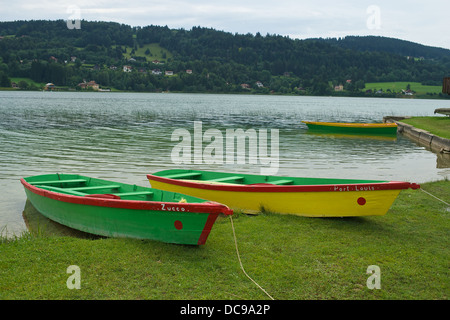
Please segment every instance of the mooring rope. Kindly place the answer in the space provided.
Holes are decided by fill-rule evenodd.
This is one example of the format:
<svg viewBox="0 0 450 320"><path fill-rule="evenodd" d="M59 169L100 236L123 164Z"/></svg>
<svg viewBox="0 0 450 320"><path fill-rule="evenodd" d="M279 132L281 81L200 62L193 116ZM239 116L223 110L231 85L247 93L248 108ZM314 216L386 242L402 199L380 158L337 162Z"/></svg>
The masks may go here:
<svg viewBox="0 0 450 320"><path fill-rule="evenodd" d="M442 202L448 206L450 207L450 204L441 199L426 191L422 188L419 189L421 190L427 194Z"/></svg>
<svg viewBox="0 0 450 320"><path fill-rule="evenodd" d="M244 274L258 287L267 295L270 299L275 300L272 296L255 281L249 276L245 270L241 261L241 260L238 248L236 235L232 217L230 214L230 219L234 238L236 251L240 266Z"/></svg>

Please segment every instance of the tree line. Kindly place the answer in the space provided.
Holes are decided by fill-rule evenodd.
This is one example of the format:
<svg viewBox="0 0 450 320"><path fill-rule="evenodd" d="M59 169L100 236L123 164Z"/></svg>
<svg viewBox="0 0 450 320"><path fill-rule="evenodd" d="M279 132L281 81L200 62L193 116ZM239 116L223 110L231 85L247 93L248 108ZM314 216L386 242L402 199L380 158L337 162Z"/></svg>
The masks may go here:
<svg viewBox="0 0 450 320"><path fill-rule="evenodd" d="M166 90L189 92L244 92L250 90L261 93L332 94L334 85L344 84L347 93L360 93L366 82L407 81L429 84L442 84L442 78L450 74L450 50L428 47L396 39L377 37L350 37L342 39L314 39L300 40L278 35L245 34L231 33L203 27L194 27L190 30L174 29L164 26L133 27L119 23L81 21L81 29L68 29L65 21L36 20L28 21L0 22L0 86L7 86L9 78L28 78L38 83L52 82L57 85L77 88L77 83L93 80L105 87L111 87L122 90L153 92ZM171 53L171 57L164 60L162 64L155 64L149 50L144 54L136 54L140 48L144 48L147 44L156 44ZM132 65L132 72L122 72L125 65ZM173 71L174 76L164 76L166 70ZM162 75L152 73L152 70L160 70Z"/></svg>

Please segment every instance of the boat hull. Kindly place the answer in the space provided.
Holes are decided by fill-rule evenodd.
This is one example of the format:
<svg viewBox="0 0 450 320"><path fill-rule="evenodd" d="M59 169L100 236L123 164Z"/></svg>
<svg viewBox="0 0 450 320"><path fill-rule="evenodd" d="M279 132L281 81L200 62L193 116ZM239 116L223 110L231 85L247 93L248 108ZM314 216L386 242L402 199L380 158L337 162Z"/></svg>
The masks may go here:
<svg viewBox="0 0 450 320"><path fill-rule="evenodd" d="M162 178L156 175L147 175L152 187L175 192L179 192L206 199L223 203L235 210L241 210L247 213L255 213L263 211L311 217L340 217L363 216L380 216L385 215L402 189L410 187L408 183L392 183L342 184L307 186L273 186L261 184L257 185L237 186L226 184L208 184L200 182L186 181Z"/></svg>
<svg viewBox="0 0 450 320"><path fill-rule="evenodd" d="M233 212L221 204L208 202L194 203L160 202L110 199L69 195L41 189L29 184L22 179L27 197L36 210L48 218L61 224L77 230L97 235L109 237L121 237L156 240L169 243L193 245L204 245L216 220L220 213L229 214Z"/></svg>
<svg viewBox="0 0 450 320"><path fill-rule="evenodd" d="M301 121L306 124L310 130L319 132L330 133L356 134L379 135L396 135L397 131L397 124L393 123L337 123L321 122Z"/></svg>

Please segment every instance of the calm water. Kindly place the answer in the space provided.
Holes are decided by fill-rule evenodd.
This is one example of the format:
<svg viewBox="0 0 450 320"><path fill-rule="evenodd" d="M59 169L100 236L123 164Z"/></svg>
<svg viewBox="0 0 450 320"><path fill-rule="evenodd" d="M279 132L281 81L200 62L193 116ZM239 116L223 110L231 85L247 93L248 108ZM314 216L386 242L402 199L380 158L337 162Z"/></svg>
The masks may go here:
<svg viewBox="0 0 450 320"><path fill-rule="evenodd" d="M433 115L434 109L441 107L450 108L450 101L432 100L267 96L232 95L101 93L13 92L0 92L0 230L17 233L25 229L22 214L26 198L19 178L32 175L59 172L80 174L147 186L146 174L164 169L180 167L172 162L171 151L179 143L171 141L171 136L175 129L183 128L194 134L194 121L202 121L203 132L211 128L217 129L225 136L226 129L267 129L270 137L271 129L279 129L279 175L294 176L379 179L384 180L400 180L420 183L450 177L450 168L443 168L437 155L401 136L396 139L377 139L316 135L309 132L301 120L326 121L381 122L384 115ZM187 168L260 174L261 165L241 164L193 164L181 166Z"/></svg>

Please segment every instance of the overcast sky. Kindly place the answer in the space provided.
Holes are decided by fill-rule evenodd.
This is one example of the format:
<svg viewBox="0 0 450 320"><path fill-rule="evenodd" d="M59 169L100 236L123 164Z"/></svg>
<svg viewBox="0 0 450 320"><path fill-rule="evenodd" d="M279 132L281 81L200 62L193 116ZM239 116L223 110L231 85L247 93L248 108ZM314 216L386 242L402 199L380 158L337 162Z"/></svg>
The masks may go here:
<svg viewBox="0 0 450 320"><path fill-rule="evenodd" d="M55 0L0 0L0 21L55 19L74 19L79 18L91 21L113 21L135 26L160 25L172 28L184 28L188 30L194 26L211 27L215 29L235 33L252 33L288 35L292 38L331 37L343 37L349 35L377 35L397 38L439 47L450 48L450 0L414 0L402 1L370 0L327 0L323 1L266 0L225 0L221 1L211 0L132 0L126 1L104 0L61 1Z"/></svg>

